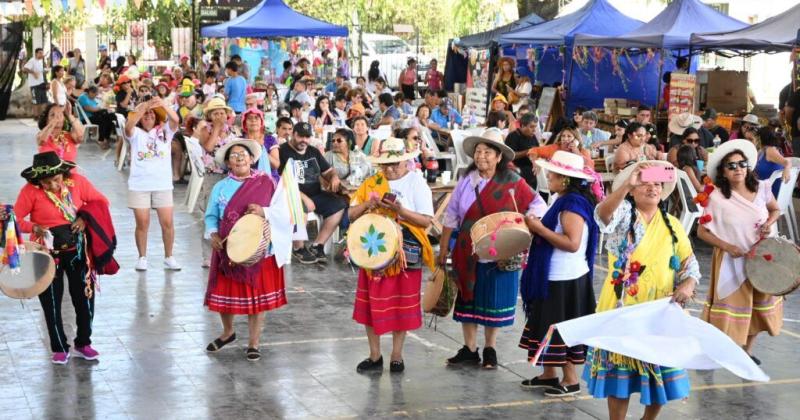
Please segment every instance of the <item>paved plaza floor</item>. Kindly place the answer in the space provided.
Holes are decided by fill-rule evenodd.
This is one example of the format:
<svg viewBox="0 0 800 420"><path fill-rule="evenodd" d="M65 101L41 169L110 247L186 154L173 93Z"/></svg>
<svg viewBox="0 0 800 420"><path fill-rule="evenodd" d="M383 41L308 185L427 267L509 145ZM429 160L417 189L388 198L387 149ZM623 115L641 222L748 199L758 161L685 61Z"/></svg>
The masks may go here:
<svg viewBox="0 0 800 420"><path fill-rule="evenodd" d="M113 168L113 156L93 144L80 148L78 164L94 184L109 197L118 238L117 258L123 269L115 276L102 278L94 319L93 345L101 354L100 361L90 362L74 358L65 366L52 366L41 308L37 300L19 301L0 296L0 419L195 419L218 418L254 419L275 418L483 418L606 419L606 400L596 400L584 394L568 399L546 399L540 391L524 391L518 383L540 372L526 363L526 352L516 347L525 321L519 304L516 324L501 331L498 340L499 369L493 371L447 368L444 361L462 347L461 327L449 317L432 322L427 316L423 327L409 334L404 353L406 372L396 374L358 375L354 367L369 354L364 329L351 319L357 273L348 266L332 262L318 266L287 266L288 305L267 313L259 362L249 362L244 358L247 330L246 317L236 318L238 342L213 355L205 352L205 346L221 332L219 317L202 306L208 271L201 268L200 248L201 218L185 213L185 187L176 188L176 257L184 268L179 272L163 271L160 231L153 213L149 244L149 271L136 273L133 212L126 208L126 171L118 172ZM761 336L754 348L772 382L751 384L723 370L691 372L693 390L688 400L669 403L662 412L663 419L796 419L800 410L800 307L797 293L787 297L784 331L779 337ZM35 148L33 121L0 120L0 202L13 202L23 182L19 171L30 165ZM74 311L65 295L63 312L70 341L74 336ZM704 276L709 272L710 249L694 240ZM633 420L641 417L642 409L635 394L629 414ZM607 271L602 267L596 270L595 292ZM708 279L703 279L699 292L701 300L706 295ZM384 357L388 360L391 340L383 339ZM700 303L689 305L693 315L699 315Z"/></svg>

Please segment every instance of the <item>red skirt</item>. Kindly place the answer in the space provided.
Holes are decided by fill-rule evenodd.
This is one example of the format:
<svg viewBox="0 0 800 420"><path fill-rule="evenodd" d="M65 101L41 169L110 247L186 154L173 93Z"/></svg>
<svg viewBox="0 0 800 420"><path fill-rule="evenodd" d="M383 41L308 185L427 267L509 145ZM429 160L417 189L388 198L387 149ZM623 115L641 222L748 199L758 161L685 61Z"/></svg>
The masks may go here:
<svg viewBox="0 0 800 420"><path fill-rule="evenodd" d="M370 280L363 269L360 269L356 294L354 305L353 318L356 322L373 328L375 333L379 335L389 332L414 330L422 326L421 293L422 270L417 269L405 271L395 276L387 277L382 277L378 280Z"/></svg>
<svg viewBox="0 0 800 420"><path fill-rule="evenodd" d="M284 281L284 272L282 268L278 268L274 257L269 257L261 262L261 269L256 284L252 286L241 282L237 282L219 273L214 288L207 291L204 304L212 311L226 314L247 315L252 315L279 308L287 303Z"/></svg>

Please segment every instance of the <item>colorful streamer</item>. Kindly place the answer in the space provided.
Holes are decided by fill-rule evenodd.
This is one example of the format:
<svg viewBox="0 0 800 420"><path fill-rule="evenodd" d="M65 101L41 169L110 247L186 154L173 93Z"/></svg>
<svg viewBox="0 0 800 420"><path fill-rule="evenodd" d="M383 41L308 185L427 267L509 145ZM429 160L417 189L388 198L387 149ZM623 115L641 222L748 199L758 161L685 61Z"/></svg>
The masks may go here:
<svg viewBox="0 0 800 420"><path fill-rule="evenodd" d="M4 205L5 211L8 216L6 220L2 222L2 232L0 232L0 263L8 266L13 272L18 272L20 268L20 252L19 247L21 243L22 234L17 223L15 215L13 211L13 206L9 205Z"/></svg>

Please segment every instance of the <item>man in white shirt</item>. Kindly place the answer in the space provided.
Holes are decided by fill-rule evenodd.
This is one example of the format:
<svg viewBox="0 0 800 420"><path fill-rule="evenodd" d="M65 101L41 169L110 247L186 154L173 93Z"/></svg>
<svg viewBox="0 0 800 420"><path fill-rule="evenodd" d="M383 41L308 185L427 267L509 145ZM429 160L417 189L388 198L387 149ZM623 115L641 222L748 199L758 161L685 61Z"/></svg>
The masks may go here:
<svg viewBox="0 0 800 420"><path fill-rule="evenodd" d="M48 102L47 93L47 85L44 73L44 53L42 48L36 48L34 56L25 65L22 71L28 75L27 82L28 86L31 90L32 98L34 106L34 118L38 118L43 111Z"/></svg>
<svg viewBox="0 0 800 420"><path fill-rule="evenodd" d="M148 43L146 47L144 48L143 55L144 60L157 60L157 51L153 39L148 39Z"/></svg>

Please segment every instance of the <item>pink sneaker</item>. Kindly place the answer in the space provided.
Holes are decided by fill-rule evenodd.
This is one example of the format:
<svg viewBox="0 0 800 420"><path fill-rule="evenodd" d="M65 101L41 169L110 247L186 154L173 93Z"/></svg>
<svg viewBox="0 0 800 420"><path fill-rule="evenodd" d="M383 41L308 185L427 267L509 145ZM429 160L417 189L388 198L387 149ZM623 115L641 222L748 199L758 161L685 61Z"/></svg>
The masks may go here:
<svg viewBox="0 0 800 420"><path fill-rule="evenodd" d="M54 364L65 365L68 363L69 356L69 352L55 352L52 356L51 362Z"/></svg>
<svg viewBox="0 0 800 420"><path fill-rule="evenodd" d="M100 354L90 346L92 345L85 345L87 346L78 347L76 346L74 350L76 356L80 357L86 360L91 360L89 361L97 360Z"/></svg>

